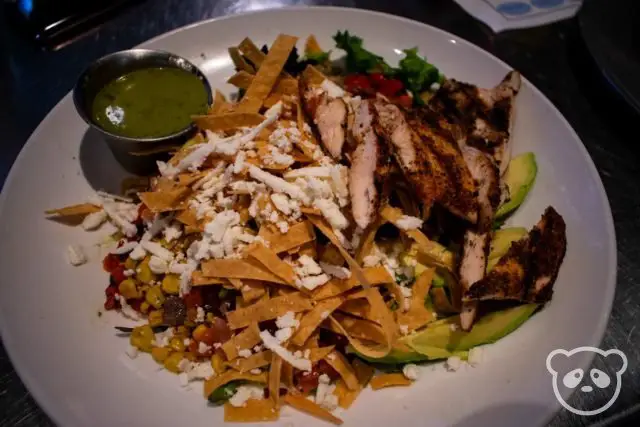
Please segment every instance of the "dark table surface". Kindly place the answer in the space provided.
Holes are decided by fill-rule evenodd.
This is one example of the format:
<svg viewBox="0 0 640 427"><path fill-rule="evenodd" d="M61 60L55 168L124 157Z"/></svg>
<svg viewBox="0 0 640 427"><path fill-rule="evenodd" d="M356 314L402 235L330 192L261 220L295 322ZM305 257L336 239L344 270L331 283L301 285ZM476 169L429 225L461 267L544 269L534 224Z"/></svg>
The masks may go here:
<svg viewBox="0 0 640 427"><path fill-rule="evenodd" d="M48 112L72 87L77 76L88 63L105 54L130 47L170 30L202 20L247 10L295 4L337 5L377 10L407 17L436 26L471 41L519 70L551 100L576 130L594 160L608 194L615 222L618 246L618 281L614 306L601 349L619 348L628 356L629 366L623 377L622 392L616 403L602 415L588 418L561 411L552 422L553 426L574 425L611 424L626 415L635 414L635 406L640 400L640 349L637 345L640 332L638 325L640 306L640 177L635 145L638 134L630 133L637 120L610 91L588 58L587 50L581 42L579 21L575 19L533 29L513 31L497 35L469 16L450 0L346 0L342 1L290 0L148 0L113 19L91 34L57 52L42 51L18 35L0 19L0 137L0 183L4 180L16 156L31 133ZM33 400L14 370L4 350L0 344L0 426L48 426L53 424ZM596 361L596 367L605 371L607 367ZM635 422L626 417L626 423L639 424L635 415ZM594 391L593 400L603 398Z"/></svg>

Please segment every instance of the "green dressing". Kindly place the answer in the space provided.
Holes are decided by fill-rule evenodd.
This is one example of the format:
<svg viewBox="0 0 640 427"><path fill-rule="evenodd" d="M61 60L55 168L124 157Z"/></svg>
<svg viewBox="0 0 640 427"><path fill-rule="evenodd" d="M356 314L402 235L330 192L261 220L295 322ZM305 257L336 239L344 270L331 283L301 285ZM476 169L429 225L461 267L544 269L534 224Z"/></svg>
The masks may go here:
<svg viewBox="0 0 640 427"><path fill-rule="evenodd" d="M191 116L206 113L208 106L208 95L204 83L197 76L182 69L161 67L137 70L124 75L112 81L99 91L94 100L92 107L92 117L97 124L108 132L122 136L138 138L150 138L167 136L185 129L191 122Z"/></svg>

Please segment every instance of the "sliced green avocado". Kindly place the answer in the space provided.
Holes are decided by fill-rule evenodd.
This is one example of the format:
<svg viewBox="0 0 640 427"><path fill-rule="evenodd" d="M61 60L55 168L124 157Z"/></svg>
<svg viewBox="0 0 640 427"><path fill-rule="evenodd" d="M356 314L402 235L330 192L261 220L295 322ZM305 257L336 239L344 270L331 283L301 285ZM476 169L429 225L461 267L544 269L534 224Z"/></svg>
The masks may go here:
<svg viewBox="0 0 640 427"><path fill-rule="evenodd" d="M537 165L534 153L528 152L512 158L508 166L504 179L508 187L510 196L509 200L498 208L495 217L499 219L506 216L520 206L533 185L537 174Z"/></svg>
<svg viewBox="0 0 640 427"><path fill-rule="evenodd" d="M429 326L418 333L408 337L407 345L419 353L423 353L423 349L439 348L451 352L465 351L477 346L492 343L509 334L523 324L537 309L538 304L526 304L501 311L490 313L480 318L469 332L462 331L458 327L455 331L450 327L450 323L457 323L457 317L451 318L451 320L434 326Z"/></svg>
<svg viewBox="0 0 640 427"><path fill-rule="evenodd" d="M491 270L499 260L503 256L507 253L512 243L519 240L527 235L528 231L522 227L511 227L496 231L491 242L491 250L488 259L487 272Z"/></svg>

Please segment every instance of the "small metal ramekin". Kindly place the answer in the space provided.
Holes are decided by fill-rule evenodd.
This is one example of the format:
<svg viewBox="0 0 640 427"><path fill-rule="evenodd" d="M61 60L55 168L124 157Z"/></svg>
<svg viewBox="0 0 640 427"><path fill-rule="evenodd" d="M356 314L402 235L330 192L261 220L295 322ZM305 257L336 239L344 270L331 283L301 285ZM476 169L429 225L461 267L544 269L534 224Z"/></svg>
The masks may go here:
<svg viewBox="0 0 640 427"><path fill-rule="evenodd" d="M196 128L193 123L182 130L170 135L154 138L135 138L118 135L107 131L95 122L92 117L92 105L95 97L102 88L115 79L135 70L160 67L169 67L183 69L197 76L202 82L207 92L208 104L212 104L212 90L205 76L197 67L187 60L174 54L164 51L144 49L131 49L110 54L103 57L94 62L81 74L73 91L74 104L80 117L89 125L103 135L115 158L127 171L140 175L147 175L156 172L156 161L166 159L168 150L183 143L196 133Z"/></svg>

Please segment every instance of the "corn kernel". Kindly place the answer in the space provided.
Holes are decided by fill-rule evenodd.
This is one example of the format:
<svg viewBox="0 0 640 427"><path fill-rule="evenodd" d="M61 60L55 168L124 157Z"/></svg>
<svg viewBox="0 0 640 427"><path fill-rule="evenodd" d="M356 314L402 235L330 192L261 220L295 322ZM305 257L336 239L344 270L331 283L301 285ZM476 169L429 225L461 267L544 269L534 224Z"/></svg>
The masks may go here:
<svg viewBox="0 0 640 427"><path fill-rule="evenodd" d="M162 290L166 293L175 295L179 293L180 285L180 279L178 275L173 274L169 274L164 277L161 284Z"/></svg>
<svg viewBox="0 0 640 427"><path fill-rule="evenodd" d="M118 286L118 292L123 296L128 299L136 299L141 297L140 293L136 287L136 284L134 280L129 277L121 282Z"/></svg>
<svg viewBox="0 0 640 427"><path fill-rule="evenodd" d="M162 324L163 324L163 310L154 310L149 313L148 318L149 325L153 327L154 326L158 326ZM144 301L143 304L145 303Z"/></svg>
<svg viewBox="0 0 640 427"><path fill-rule="evenodd" d="M201 341L204 337L204 335L208 328L203 324L199 324L194 330L192 334L193 339L197 341Z"/></svg>
<svg viewBox="0 0 640 427"><path fill-rule="evenodd" d="M149 312L150 306L146 301L143 301L140 305L140 312L144 314L146 314Z"/></svg>
<svg viewBox="0 0 640 427"><path fill-rule="evenodd" d="M132 259L133 258L127 258L124 264L125 269L131 270L135 270L137 265L137 261Z"/></svg>
<svg viewBox="0 0 640 427"><path fill-rule="evenodd" d="M174 336L181 337L184 341L184 338L190 338L191 334L188 328L183 325L179 325L181 326L176 327L174 331Z"/></svg>
<svg viewBox="0 0 640 427"><path fill-rule="evenodd" d="M157 309L161 308L165 301L165 297L161 290L159 286L153 286L147 290L145 296L145 300L152 306Z"/></svg>
<svg viewBox="0 0 640 427"><path fill-rule="evenodd" d="M134 328L130 336L130 344L135 347L144 352L150 352L153 346L152 345L154 338L154 333L149 325L145 325Z"/></svg>
<svg viewBox="0 0 640 427"><path fill-rule="evenodd" d="M166 359L170 356L171 352L171 348L163 347L155 347L151 349L151 354L154 360L158 363L163 364Z"/></svg>
<svg viewBox="0 0 640 427"><path fill-rule="evenodd" d="M170 354L168 358L164 362L164 367L171 372L177 373L181 372L179 367L180 363L184 357L184 353L180 352L175 352Z"/></svg>
<svg viewBox="0 0 640 427"><path fill-rule="evenodd" d="M215 319L216 316L211 312L207 312L206 315L206 319L208 323L213 323Z"/></svg>
<svg viewBox="0 0 640 427"><path fill-rule="evenodd" d="M176 337L175 337L170 340L169 345L174 351L182 352L186 351L185 350L184 340L180 338Z"/></svg>
<svg viewBox="0 0 640 427"><path fill-rule="evenodd" d="M151 282L156 280L156 276L150 269L148 265L149 261L149 257L145 257L141 263L137 266L136 271L136 278L141 282L147 284L151 284Z"/></svg>
<svg viewBox="0 0 640 427"><path fill-rule="evenodd" d="M226 369L225 363L223 359L218 353L214 353L211 358L211 364L214 371L218 375L223 373Z"/></svg>

